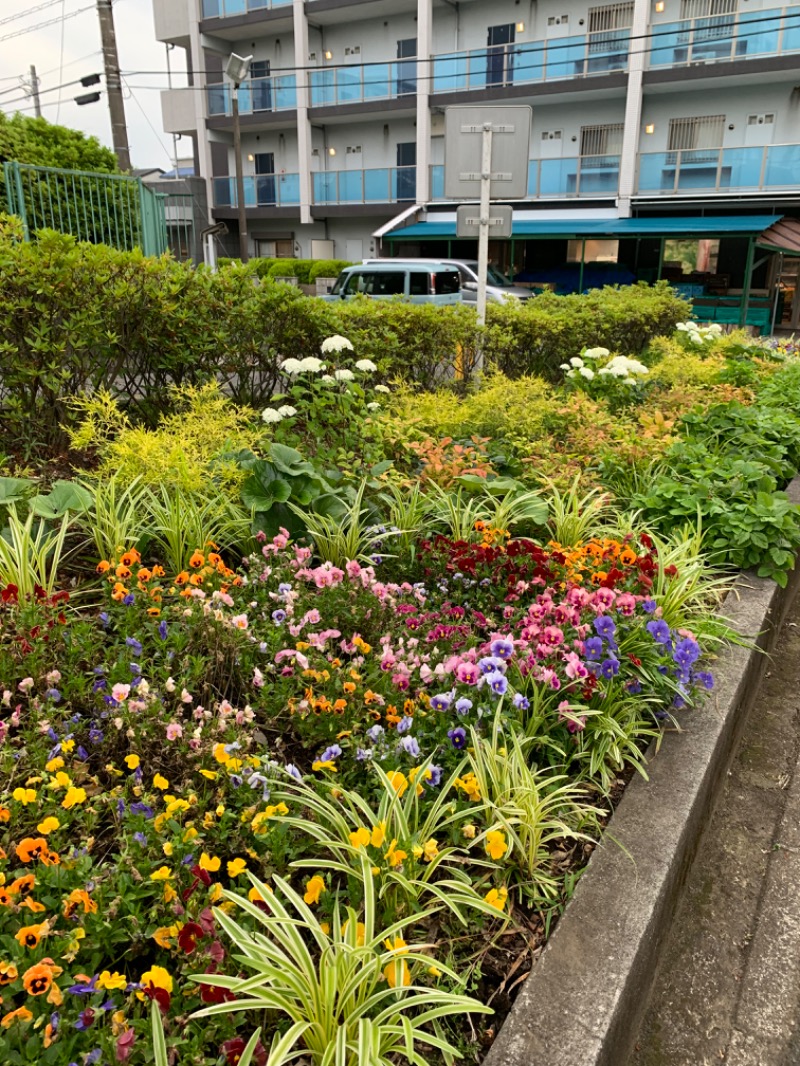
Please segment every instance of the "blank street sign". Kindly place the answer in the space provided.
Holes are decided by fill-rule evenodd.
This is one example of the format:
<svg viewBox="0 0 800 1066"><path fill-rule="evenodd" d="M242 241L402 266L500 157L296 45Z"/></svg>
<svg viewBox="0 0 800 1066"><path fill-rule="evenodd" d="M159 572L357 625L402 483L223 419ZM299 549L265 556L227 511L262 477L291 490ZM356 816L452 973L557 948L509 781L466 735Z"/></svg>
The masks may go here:
<svg viewBox="0 0 800 1066"><path fill-rule="evenodd" d="M445 196L449 199L480 199L480 175L483 125L488 121L492 126L492 158L490 199L523 199L527 196L529 152L532 110L529 105L486 106L450 106L445 109Z"/></svg>
<svg viewBox="0 0 800 1066"><path fill-rule="evenodd" d="M489 211L489 238L504 238L511 237L512 233L513 210L510 206L491 204ZM457 209L457 237L477 239L479 234L480 214L480 208L475 205L460 205Z"/></svg>

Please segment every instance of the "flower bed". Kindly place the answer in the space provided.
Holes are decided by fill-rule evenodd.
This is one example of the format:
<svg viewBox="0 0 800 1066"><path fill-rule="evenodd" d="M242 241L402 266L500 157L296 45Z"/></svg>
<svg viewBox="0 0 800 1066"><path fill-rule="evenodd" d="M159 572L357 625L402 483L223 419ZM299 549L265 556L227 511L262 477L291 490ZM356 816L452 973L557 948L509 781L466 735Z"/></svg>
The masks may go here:
<svg viewBox="0 0 800 1066"><path fill-rule="evenodd" d="M800 425L790 408L800 384L794 357L686 328L635 360L595 347L571 359L560 391L530 377L513 384L497 373L470 397L422 396L370 383L376 367L341 336L327 339L321 355L283 361L284 388L261 415L233 406L212 387L194 391L153 430L132 424L103 394L81 402L87 417L74 439L95 449L96 476L37 494L25 479L2 479L10 542L0 542L0 879L0 1023L8 1064L121 1062L282 1063L303 1055L314 1065L379 1061L444 1064L460 1053L476 1061L509 1000L507 985L563 909L626 770L645 770L644 749L714 684L708 661L729 631L713 612L719 579L710 571L697 527L673 528L698 516L718 560L784 578L800 539L798 513L777 491L800 462ZM546 479L580 457L584 487ZM87 563L87 540L107 557ZM649 533L633 511L647 511Z"/></svg>

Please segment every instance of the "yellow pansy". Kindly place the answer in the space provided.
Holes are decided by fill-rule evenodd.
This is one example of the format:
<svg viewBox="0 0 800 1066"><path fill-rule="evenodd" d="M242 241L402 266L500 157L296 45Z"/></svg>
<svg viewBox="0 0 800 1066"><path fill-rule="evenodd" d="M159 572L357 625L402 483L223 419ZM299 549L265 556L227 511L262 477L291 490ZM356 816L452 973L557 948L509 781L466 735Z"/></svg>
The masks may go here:
<svg viewBox="0 0 800 1066"><path fill-rule="evenodd" d="M504 833L500 830L491 830L486 835L484 845L486 852L492 859L496 861L500 859L506 854L508 847Z"/></svg>
<svg viewBox="0 0 800 1066"><path fill-rule="evenodd" d="M45 769L49 772L53 773L61 769L65 764L63 758L57 756L50 760L45 765Z"/></svg>
<svg viewBox="0 0 800 1066"><path fill-rule="evenodd" d="M401 799L408 787L408 780L404 774L398 770L393 770L387 775L390 785Z"/></svg>
<svg viewBox="0 0 800 1066"><path fill-rule="evenodd" d="M373 847L381 847L385 841L386 831L386 822L380 822L379 824L374 826L372 830L370 843L371 843Z"/></svg>
<svg viewBox="0 0 800 1066"><path fill-rule="evenodd" d="M139 767L140 763L140 756L136 754L128 754L124 759L124 761L129 769L129 770L134 771Z"/></svg>
<svg viewBox="0 0 800 1066"><path fill-rule="evenodd" d="M205 769L200 769L200 774L210 780L215 780L218 776L218 772Z"/></svg>
<svg viewBox="0 0 800 1066"><path fill-rule="evenodd" d="M161 790L166 790L169 786L169 782L161 775L157 773L153 778L153 787L157 788Z"/></svg>
<svg viewBox="0 0 800 1066"><path fill-rule="evenodd" d="M398 983L402 986L410 985L411 979L409 968L402 956L405 952L407 945L404 939L396 936L393 942L387 939L384 943L387 950L396 951L395 956L384 969L384 975L391 989L397 987Z"/></svg>
<svg viewBox="0 0 800 1066"><path fill-rule="evenodd" d="M326 889L325 880L319 875L315 875L307 881L304 897L305 902L310 905L317 904L321 895Z"/></svg>
<svg viewBox="0 0 800 1066"><path fill-rule="evenodd" d="M219 857L211 857L206 852L202 852L199 862L200 869L210 872L216 872L220 869L221 861Z"/></svg>
<svg viewBox="0 0 800 1066"><path fill-rule="evenodd" d="M497 889L493 888L485 895L484 900L491 906L495 908L499 911L504 911L508 896L508 890L504 887Z"/></svg>
<svg viewBox="0 0 800 1066"><path fill-rule="evenodd" d="M16 801L24 805L35 802L37 797L37 792L33 789L29 789L18 787L12 792L12 798Z"/></svg>
<svg viewBox="0 0 800 1066"><path fill-rule="evenodd" d="M151 874L151 880L158 881L166 881L172 879L173 874L169 867L165 866L162 866Z"/></svg>
<svg viewBox="0 0 800 1066"><path fill-rule="evenodd" d="M394 867L400 865L407 856L406 852L396 848L397 840L395 837L391 842L387 851L385 857L390 867Z"/></svg>
<svg viewBox="0 0 800 1066"><path fill-rule="evenodd" d="M162 851L166 857L171 857L173 853L173 847L172 843L167 841L162 846Z"/></svg>
<svg viewBox="0 0 800 1066"><path fill-rule="evenodd" d="M425 861L430 862L434 860L439 853L438 843L433 837L424 844L422 854Z"/></svg>
<svg viewBox="0 0 800 1066"><path fill-rule="evenodd" d="M369 830L363 827L361 827L348 835L352 846L356 848L365 847L369 845L371 841L371 835Z"/></svg>
<svg viewBox="0 0 800 1066"><path fill-rule="evenodd" d="M107 990L124 989L128 982L126 977L122 974L115 971L113 973L107 970L103 970L97 978L96 987Z"/></svg>
<svg viewBox="0 0 800 1066"><path fill-rule="evenodd" d="M238 876L246 869L247 865L245 860L241 858L237 858L227 862L227 868L228 876L234 878Z"/></svg>
<svg viewBox="0 0 800 1066"><path fill-rule="evenodd" d="M84 788L80 787L70 786L67 791L61 804L63 808L68 810L77 805L85 802L87 798L87 794Z"/></svg>
<svg viewBox="0 0 800 1066"><path fill-rule="evenodd" d="M37 825L38 832L45 836L46 836L60 828L60 822L56 817L50 816Z"/></svg>

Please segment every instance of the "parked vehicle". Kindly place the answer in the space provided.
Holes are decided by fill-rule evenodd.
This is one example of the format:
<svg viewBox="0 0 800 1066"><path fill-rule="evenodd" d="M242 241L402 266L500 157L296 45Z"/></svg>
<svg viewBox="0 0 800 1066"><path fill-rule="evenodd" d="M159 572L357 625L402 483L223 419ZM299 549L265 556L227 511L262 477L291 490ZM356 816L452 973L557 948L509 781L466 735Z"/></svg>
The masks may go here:
<svg viewBox="0 0 800 1066"><path fill-rule="evenodd" d="M474 260L450 259L399 258L388 260L364 260L362 265L382 263L426 265L432 263L439 263L457 268L461 279L462 301L474 304L477 300L478 276L478 261ZM487 274L487 302L503 303L515 299L525 301L533 295L530 289L514 285L512 281L490 264Z"/></svg>
<svg viewBox="0 0 800 1066"><path fill-rule="evenodd" d="M383 260L359 264L345 268L340 274L330 294L321 298L330 302L362 295L375 299L399 298L412 303L452 304L461 302L460 272L451 264L446 264L433 260L413 263Z"/></svg>

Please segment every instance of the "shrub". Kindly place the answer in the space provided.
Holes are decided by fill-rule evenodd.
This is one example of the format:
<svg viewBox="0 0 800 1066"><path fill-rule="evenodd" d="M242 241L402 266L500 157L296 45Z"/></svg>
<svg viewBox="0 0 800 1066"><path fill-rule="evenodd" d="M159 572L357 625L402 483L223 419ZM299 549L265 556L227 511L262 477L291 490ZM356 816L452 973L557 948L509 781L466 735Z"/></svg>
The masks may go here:
<svg viewBox="0 0 800 1066"><path fill-rule="evenodd" d="M302 259L276 259L269 261L270 265L267 272L268 276L273 278L280 277L297 277L299 282L303 284L308 284L311 266L313 261Z"/></svg>
<svg viewBox="0 0 800 1066"><path fill-rule="evenodd" d="M339 273L346 267L351 265L349 261L332 259L328 260L317 260L313 261L309 272L309 282L313 284L318 277L329 278L333 278L338 277Z"/></svg>
<svg viewBox="0 0 800 1066"><path fill-rule="evenodd" d="M498 366L512 377L533 373L554 381L559 379L559 365L587 348L602 346L614 353L632 355L641 352L653 337L672 332L678 322L688 314L689 306L666 282L650 287L641 283L633 286L607 287L581 295L557 296L547 292L522 304L492 305L489 310L489 334L487 347Z"/></svg>

